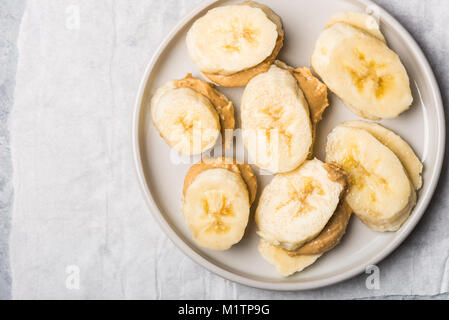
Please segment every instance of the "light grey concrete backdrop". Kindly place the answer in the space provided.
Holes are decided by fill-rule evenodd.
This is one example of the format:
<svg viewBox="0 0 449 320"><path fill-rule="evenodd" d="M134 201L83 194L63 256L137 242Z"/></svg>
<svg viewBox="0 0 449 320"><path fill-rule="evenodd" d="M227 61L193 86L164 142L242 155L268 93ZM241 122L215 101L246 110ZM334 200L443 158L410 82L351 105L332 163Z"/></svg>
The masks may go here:
<svg viewBox="0 0 449 320"><path fill-rule="evenodd" d="M26 0L0 0L0 7L0 299L8 299L11 295L11 279L10 274L8 244L12 207L14 192L11 185L11 178L14 173L11 165L8 128L8 118L14 99L15 74L18 56L16 42L24 9L26 5ZM445 106L449 103L448 97L449 87L449 65L446 60L449 55L449 40L447 33L446 17L449 16L449 0L375 0L375 2L384 8L399 20L414 37L425 53L434 71L440 86ZM447 170L448 157L446 152L445 162L438 187L432 203L415 231L405 242L413 242L432 226L432 213L436 210L445 210L448 206L449 178ZM179 19L176 10L160 10L164 13L164 32L170 29ZM387 296L383 298L403 299L408 298L420 299L430 297L420 296ZM399 256L401 247L382 263L387 264ZM153 0L158 2L158 6L169 5L173 9L175 1L165 1ZM193 7L197 1L180 0L185 5ZM431 298L444 299L449 299L448 293ZM153 36L161 40L162 35L158 33ZM446 111L446 123L448 123L448 115Z"/></svg>
<svg viewBox="0 0 449 320"><path fill-rule="evenodd" d="M13 193L11 182L12 172L9 144L9 135L7 126L10 109L13 103L13 95L15 83L15 73L17 61L17 51L16 42L22 16L25 6L25 0L1 0L0 3L0 299L6 299L10 297L11 281L8 254L8 241L12 207Z"/></svg>

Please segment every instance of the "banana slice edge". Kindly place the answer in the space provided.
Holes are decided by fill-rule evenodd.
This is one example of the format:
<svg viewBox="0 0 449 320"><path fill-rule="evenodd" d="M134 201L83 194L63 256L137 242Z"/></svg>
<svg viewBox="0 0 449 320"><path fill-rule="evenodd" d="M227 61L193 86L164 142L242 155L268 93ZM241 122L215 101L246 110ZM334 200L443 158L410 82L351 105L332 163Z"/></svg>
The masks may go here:
<svg viewBox="0 0 449 320"><path fill-rule="evenodd" d="M374 16L365 13L357 12L340 12L335 14L330 17L325 28L331 27L333 25L337 23L344 23L349 24L366 32L370 34L380 40L386 42L385 38L380 29L380 27Z"/></svg>
<svg viewBox="0 0 449 320"><path fill-rule="evenodd" d="M337 245L338 245L345 233L351 216L352 216L352 211L348 204L342 198L336 210L324 228L317 237L306 243L295 251L287 251L287 254L291 256L306 255L322 254L333 249Z"/></svg>
<svg viewBox="0 0 449 320"><path fill-rule="evenodd" d="M342 125L360 128L366 130L387 147L394 152L403 165L413 183L415 189L418 190L422 187L422 175L423 165L409 144L400 136L391 130L377 123L358 120L348 121L342 123Z"/></svg>
<svg viewBox="0 0 449 320"><path fill-rule="evenodd" d="M240 175L243 179L246 184L249 194L250 204L252 204L255 200L258 188L257 178L249 164L242 163L230 158L220 157L222 158L206 158L202 159L199 163L192 165L185 176L183 187L183 194L184 196L188 188L198 175L204 171L211 169L218 168L226 169Z"/></svg>
<svg viewBox="0 0 449 320"><path fill-rule="evenodd" d="M192 89L185 87L177 88L174 81L168 81L156 90L151 98L150 105L150 113L153 123L159 134L169 146L181 154L188 155L192 155L199 154L213 147L220 134L221 127L220 122L220 118L213 104L207 97ZM186 104L189 105L189 109L184 108Z"/></svg>
<svg viewBox="0 0 449 320"><path fill-rule="evenodd" d="M287 277L297 272L301 272L306 268L314 263L322 254L310 255L304 255L292 256L288 255L287 251L281 248L277 247L262 239L260 239L258 248L259 252L265 260L276 267L278 274L284 277Z"/></svg>
<svg viewBox="0 0 449 320"><path fill-rule="evenodd" d="M310 150L309 159L313 158L313 149L317 130L318 122L322 119L322 115L329 106L327 86L312 74L311 70L307 67L302 67L294 68L279 60L275 60L274 64L279 67L284 69L290 71L297 81L299 86L303 93L307 102L309 108L309 112L312 128L312 144Z"/></svg>

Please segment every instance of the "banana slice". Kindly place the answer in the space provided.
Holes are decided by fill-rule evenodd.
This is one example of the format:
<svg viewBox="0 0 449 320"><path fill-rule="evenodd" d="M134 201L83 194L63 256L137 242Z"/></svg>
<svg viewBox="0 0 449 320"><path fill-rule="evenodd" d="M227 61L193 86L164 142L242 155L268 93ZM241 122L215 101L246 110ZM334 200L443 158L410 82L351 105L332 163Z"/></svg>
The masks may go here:
<svg viewBox="0 0 449 320"><path fill-rule="evenodd" d="M326 149L326 161L335 162L342 166L349 175L350 187L346 197L346 201L357 216L368 226L377 231L395 231L405 222L416 202L416 194L413 186L401 162L395 154L372 135L365 130L347 126L339 125L329 134Z"/></svg>
<svg viewBox="0 0 449 320"><path fill-rule="evenodd" d="M327 28L337 23L345 23L351 25L355 27L363 30L369 33L380 40L386 42L384 37L380 30L379 24L373 16L364 13L354 12L341 12L335 14L330 18L326 27Z"/></svg>
<svg viewBox="0 0 449 320"><path fill-rule="evenodd" d="M304 96L296 80L290 72L272 64L268 72L257 75L248 84L243 93L241 105L242 135L245 146L252 160L259 167L274 173L291 171L297 167L306 160L312 145L312 127L309 115L309 109Z"/></svg>
<svg viewBox="0 0 449 320"><path fill-rule="evenodd" d="M260 253L268 262L276 267L278 273L282 276L286 277L291 275L296 272L300 272L315 262L322 254L310 255L304 255L292 256L288 255L287 251L281 248L277 247L262 239L261 238L258 249Z"/></svg>
<svg viewBox="0 0 449 320"><path fill-rule="evenodd" d="M186 189L183 199L182 206L182 210L187 223L193 235L194 240L199 246L215 250L226 250L241 240L248 222L250 210L250 201L247 186L241 176L241 175L229 170L220 168L212 168L204 171L198 174Z"/></svg>
<svg viewBox="0 0 449 320"><path fill-rule="evenodd" d="M225 86L232 87L243 86L253 77L259 73L266 71L274 60L282 47L284 35L280 18L269 8L254 2L249 1L241 4L219 7L209 10L207 14L195 21L187 33L186 42L190 57L198 66L205 76L215 83Z"/></svg>
<svg viewBox="0 0 449 320"><path fill-rule="evenodd" d="M307 161L300 167L292 172L276 175L269 185L263 190L256 212L256 222L259 229L258 233L261 238L276 246L291 250L295 250L308 241L315 238L324 228L335 211L346 186L346 177L342 171L331 164L327 164L315 159Z"/></svg>
<svg viewBox="0 0 449 320"><path fill-rule="evenodd" d="M399 135L377 123L364 121L348 121L341 124L345 126L354 127L366 130L378 140L392 151L394 152L401 162L404 167L416 190L420 189L422 185L422 179L421 174L423 169L423 165L408 143L402 139Z"/></svg>
<svg viewBox="0 0 449 320"><path fill-rule="evenodd" d="M410 88L408 75L397 54L387 47L384 42L359 28L347 23L336 22L322 32L317 40L311 60L313 68L329 88L344 101L351 110L362 117L370 119L389 118L394 118L409 108L413 100Z"/></svg>
<svg viewBox="0 0 449 320"><path fill-rule="evenodd" d="M220 121L222 139L223 145L227 148L231 145L232 133L235 127L234 108L232 102L224 95L217 90L213 84L194 77L189 73L185 78L174 81L174 85L178 88L190 88L201 94L209 99L219 115Z"/></svg>
<svg viewBox="0 0 449 320"><path fill-rule="evenodd" d="M228 75L255 66L267 58L272 52L275 46L278 35L276 24L270 20L264 12L260 9L245 5L230 5L221 7L214 8L208 11L207 14L195 21L187 34L187 47L193 61L197 64L201 71L209 73L217 73Z"/></svg>
<svg viewBox="0 0 449 320"><path fill-rule="evenodd" d="M186 155L194 155L203 153L214 146L221 131L223 140L223 146L228 147L232 138L232 131L235 127L234 112L232 102L214 88L213 84L194 78L189 73L185 78L180 80L170 81L161 87L157 89L151 100L151 114L154 125L164 139L169 145L180 153Z"/></svg>

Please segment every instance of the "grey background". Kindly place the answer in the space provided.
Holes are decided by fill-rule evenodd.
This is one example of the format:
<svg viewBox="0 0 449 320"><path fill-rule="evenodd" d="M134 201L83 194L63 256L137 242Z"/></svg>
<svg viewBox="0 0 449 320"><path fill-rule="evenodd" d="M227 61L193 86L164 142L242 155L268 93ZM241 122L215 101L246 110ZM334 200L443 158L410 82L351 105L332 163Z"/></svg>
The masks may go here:
<svg viewBox="0 0 449 320"><path fill-rule="evenodd" d="M12 169L9 144L8 119L13 103L13 96L15 84L15 74L18 56L16 44L20 25L25 6L25 0L2 0L0 3L0 100L0 299L10 299L11 281L8 254L8 243L13 197L13 190L11 182L12 174Z"/></svg>
<svg viewBox="0 0 449 320"><path fill-rule="evenodd" d="M14 192L11 183L13 172L10 156L8 125L8 119L14 100L15 75L18 56L16 43L24 10L26 6L26 0L0 0L0 131L0 299L7 299L11 297L11 279L10 274L8 244L11 216ZM446 60L449 55L449 41L446 31L446 18L449 14L449 0L375 0L375 2L394 15L414 37L425 53L433 69L438 80L443 98L444 105L448 105L449 73L449 65ZM379 266L392 264L395 259L399 259L408 245L415 242L433 227L435 222L432 218L432 212L441 211L446 212L449 205L449 200L445 196L449 190L449 179L447 169L447 152L445 159L440 181L428 211L412 234L399 249L382 262ZM163 16L164 25L163 32L153 35L160 41L165 33L180 19L180 13L176 11L176 1L159 1L154 0ZM404 299L411 298L428 298L449 299L449 293L432 297L424 296L386 296L382 298ZM194 7L198 1L178 0L183 2L183 7ZM292 297L286 292L285 298ZM446 123L448 123L448 115L446 111ZM172 10L163 7L170 6Z"/></svg>

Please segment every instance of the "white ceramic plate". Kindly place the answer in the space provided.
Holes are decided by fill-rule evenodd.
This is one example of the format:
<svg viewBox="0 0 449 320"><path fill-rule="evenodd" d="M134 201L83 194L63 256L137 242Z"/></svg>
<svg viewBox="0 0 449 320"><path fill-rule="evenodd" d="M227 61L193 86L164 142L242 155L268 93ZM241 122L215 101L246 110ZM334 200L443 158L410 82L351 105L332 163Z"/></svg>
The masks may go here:
<svg viewBox="0 0 449 320"><path fill-rule="evenodd" d="M396 119L380 122L399 134L409 142L424 163L423 186L418 195L418 202L407 222L395 233L377 233L364 226L356 217L352 218L341 244L321 257L316 263L302 272L288 278L278 276L274 267L266 262L259 254L257 249L258 239L252 213L245 236L240 243L225 251L213 251L196 247L181 213L181 196L184 176L191 164L175 164L176 158L167 145L158 135L149 117L149 99L157 87L169 80L183 78L189 71L195 76L200 76L198 69L190 60L185 45L185 35L192 22L212 7L233 3L238 1L205 1L179 23L158 48L145 71L137 96L133 121L133 143L135 163L143 194L151 212L169 237L184 253L209 270L225 278L253 287L278 290L301 290L329 285L349 278L364 271L366 266L377 263L395 249L410 233L424 213L435 189L441 168L444 151L445 130L443 109L439 90L433 74L423 53L409 34L398 22L382 9L367 0L280 0L258 1L268 5L282 18L287 40L278 58L293 66L308 66L314 43L330 15L340 11L374 12L380 19L381 28L391 48L399 54L409 74L414 98L412 107ZM359 118L346 108L338 98L330 94L331 106L319 124L315 152L317 157L323 159L326 135L341 121ZM243 88L219 88L235 103L238 126L240 98ZM260 175L259 180L261 190L271 179L270 175ZM244 157L240 151L236 153L238 158ZM237 151L242 149L237 141Z"/></svg>

